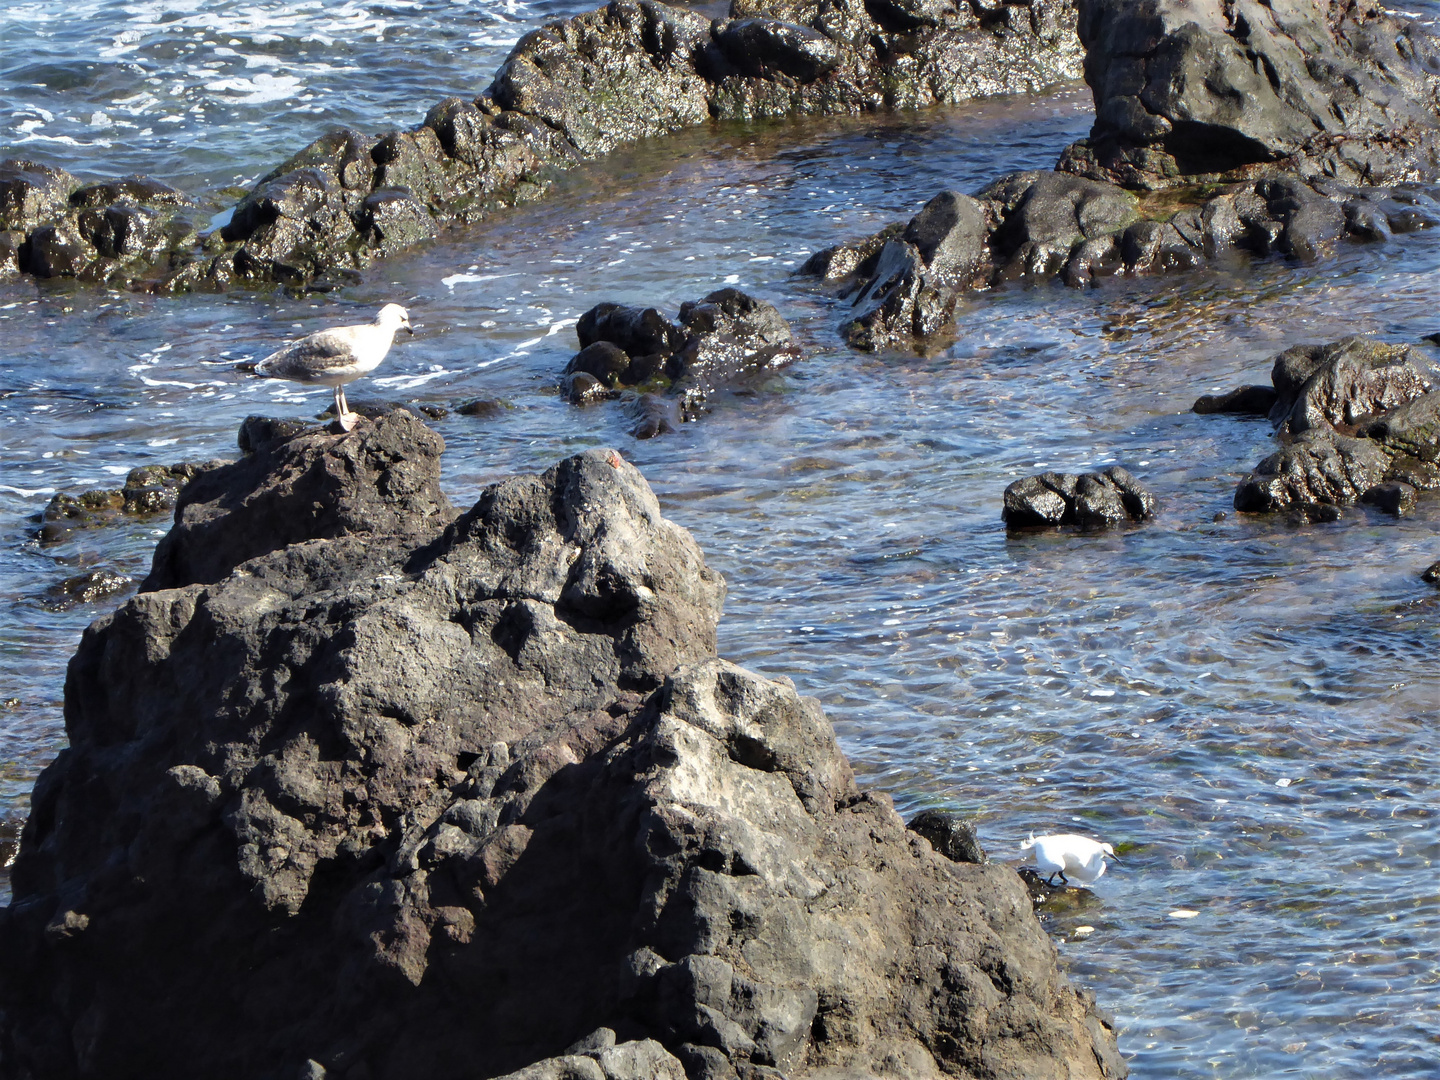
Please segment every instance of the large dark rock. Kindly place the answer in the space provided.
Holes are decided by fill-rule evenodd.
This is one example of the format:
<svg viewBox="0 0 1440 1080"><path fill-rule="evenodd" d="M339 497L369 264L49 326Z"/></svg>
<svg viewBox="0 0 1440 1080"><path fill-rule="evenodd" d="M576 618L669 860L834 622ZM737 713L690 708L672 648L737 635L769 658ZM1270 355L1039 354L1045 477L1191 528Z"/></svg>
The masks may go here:
<svg viewBox="0 0 1440 1080"><path fill-rule="evenodd" d="M987 223L983 207L976 199L949 190L932 198L904 228L880 234L853 250L868 252L852 269L857 279L851 303L858 313L842 325L841 334L854 346L869 350L938 334L951 322L958 293L985 276L989 259L986 244ZM801 272L837 277L839 259L822 253L809 260Z"/></svg>
<svg viewBox="0 0 1440 1080"><path fill-rule="evenodd" d="M1329 0L1276 4L1245 0L1080 0L1078 30L1086 49L1085 76L1095 95L1096 120L1089 139L1067 151L1061 168L1134 187L1164 187L1284 161L1307 177L1337 177L1348 182L1381 183L1436 176L1438 131L1432 80L1440 64L1440 51L1432 34L1366 0Z"/></svg>
<svg viewBox="0 0 1440 1080"><path fill-rule="evenodd" d="M604 1080L859 1075L1101 1078L1125 1074L1107 1020L1065 978L1012 868L951 862L905 826L884 796L860 792L817 701L718 659L714 635L724 588L686 532L666 520L640 474L611 451L592 451L488 488L457 518L427 481L439 441L400 413L340 437L250 421L242 438L251 458L190 485L169 552L143 591L88 628L67 674L65 714L69 746L38 780L12 875L14 902L0 917L0 1076L66 1080L142 1076L410 1078L517 1077ZM202 539L225 552L191 573L163 568Z"/></svg>
<svg viewBox="0 0 1440 1080"><path fill-rule="evenodd" d="M190 243L196 232L196 222L184 211L190 200L172 187L139 175L83 186L67 172L27 161L0 161L0 229L13 256L0 253L0 276L4 275L12 256L15 269L42 278L71 277L120 285L142 276L167 271L172 250Z"/></svg>
<svg viewBox="0 0 1440 1080"><path fill-rule="evenodd" d="M998 207L1003 219L990 238L990 245L1006 276L1053 276L1067 264L1072 251L1085 241L1113 235L1137 218L1137 197L1112 184L1096 182L1059 173L1043 173L1027 186L1013 208ZM986 201L991 188L981 192L979 198Z"/></svg>
<svg viewBox="0 0 1440 1080"><path fill-rule="evenodd" d="M712 393L793 361L800 353L788 324L772 304L727 287L681 305L678 324L658 310L603 302L583 314L576 327L581 349L562 372L562 390L572 403L584 404L610 396L620 389L639 389L634 434L643 439L670 431L686 416L693 417Z"/></svg>
<svg viewBox="0 0 1440 1080"><path fill-rule="evenodd" d="M1331 430L1309 430L1262 461L1238 488L1234 498L1235 509L1243 511L1264 512L1303 508L1317 504L1341 506L1353 503L1367 490L1384 480L1391 457L1374 441L1342 435Z"/></svg>

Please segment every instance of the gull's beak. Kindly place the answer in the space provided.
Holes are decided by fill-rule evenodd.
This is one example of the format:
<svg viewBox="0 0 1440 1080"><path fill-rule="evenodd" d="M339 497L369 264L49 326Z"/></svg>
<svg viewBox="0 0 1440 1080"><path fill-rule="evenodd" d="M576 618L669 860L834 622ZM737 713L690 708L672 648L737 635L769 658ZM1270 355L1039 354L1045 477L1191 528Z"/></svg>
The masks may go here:
<svg viewBox="0 0 1440 1080"><path fill-rule="evenodd" d="M409 334L413 336L415 331L409 322L402 324L406 330Z"/></svg>

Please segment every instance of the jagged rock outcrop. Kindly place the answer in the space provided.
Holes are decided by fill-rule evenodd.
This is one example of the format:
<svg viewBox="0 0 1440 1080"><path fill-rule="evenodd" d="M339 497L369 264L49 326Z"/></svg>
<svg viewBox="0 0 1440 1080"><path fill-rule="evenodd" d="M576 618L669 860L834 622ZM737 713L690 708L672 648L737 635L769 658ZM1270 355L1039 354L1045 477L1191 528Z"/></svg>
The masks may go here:
<svg viewBox="0 0 1440 1080"><path fill-rule="evenodd" d="M1238 510L1255 512L1292 511L1309 520L1333 520L1337 508L1361 501L1396 516L1411 512L1419 492L1440 488L1440 392L1434 392L1431 368L1415 348L1356 336L1330 344L1297 346L1277 355L1272 367L1273 390L1268 414L1282 443L1279 450L1262 461L1237 489L1234 504ZM1264 399L1259 387L1246 387L1217 400L1250 401L1252 408L1229 411L1256 411ZM1210 406L1216 399L1206 397L1196 402L1195 412L1227 411Z"/></svg>
<svg viewBox="0 0 1440 1080"><path fill-rule="evenodd" d="M794 361L801 355L791 329L774 305L733 288L723 288L681 306L677 323L658 310L603 302L581 316L576 329L581 348L565 367L560 387L572 404L584 404L620 395L620 390L640 390L632 405L637 421L632 433L644 439L673 430L682 418L695 419L710 394Z"/></svg>
<svg viewBox="0 0 1440 1080"><path fill-rule="evenodd" d="M1170 199L1145 199L1115 184L1061 173L1030 171L1003 176L972 196L943 191L907 224L892 224L874 235L817 252L798 272L838 286L841 297L858 312L841 324L841 334L856 348L932 348L951 331L956 301L965 291L1015 279L1042 280L1056 277L1078 288L1117 274L1148 274L1190 269L1245 253L1261 257L1278 254L1299 262L1310 262L1331 251L1339 240L1375 241L1440 224L1440 205L1432 190L1413 185L1365 189L1280 173L1237 183L1177 211ZM930 258L916 236L941 237L952 247L941 257Z"/></svg>
<svg viewBox="0 0 1440 1080"><path fill-rule="evenodd" d="M1153 493L1124 468L1116 464L1100 473L1072 474L1043 473L1014 482L1004 492L1002 518L1011 529L1073 525L1086 529L1102 528L1150 518L1159 510L1159 504Z"/></svg>
<svg viewBox="0 0 1440 1080"><path fill-rule="evenodd" d="M1282 167L1306 177L1372 185L1436 178L1440 164L1440 131L1436 95L1440 48L1431 33L1369 0L1079 0L1078 32L1086 49L1085 78L1095 94L1096 120L1089 138L1066 151L1061 169L1135 188L1169 187L1266 167Z"/></svg>
<svg viewBox="0 0 1440 1080"><path fill-rule="evenodd" d="M458 516L438 489L440 439L401 411L340 434L253 420L242 429L243 460L202 474L181 496L176 525L141 592L87 629L66 677L67 748L37 781L0 928L0 1077L69 1080L191 1074L220 1078L586 1077L595 1080L809 1077L834 1069L875 1077L1094 1078L1124 1075L1112 1032L1090 999L1071 988L1012 868L951 862L903 823L884 796L859 790L818 702L717 658L714 635L725 585L684 530L665 520L644 479L613 451L592 451L490 487Z"/></svg>
<svg viewBox="0 0 1440 1080"><path fill-rule="evenodd" d="M103 209L70 212L55 191L75 183L66 174L21 162L0 171L0 272L139 280L161 289L224 288L235 282L276 282L295 287L340 280L374 259L422 242L447 224L468 222L543 193L555 172L641 138L663 135L716 118L756 118L800 114L854 114L888 108L913 108L1005 93L1030 92L1079 76L1081 59L1072 0L987 4L844 0L734 0L728 18L716 19L653 0L613 0L607 6L535 29L518 43L487 90L472 99L450 97L433 107L420 128L374 136L351 130L330 132L268 174L237 204L224 227L201 234L198 223L159 211L157 200L132 192ZM33 174L13 199L5 194L8 177Z"/></svg>

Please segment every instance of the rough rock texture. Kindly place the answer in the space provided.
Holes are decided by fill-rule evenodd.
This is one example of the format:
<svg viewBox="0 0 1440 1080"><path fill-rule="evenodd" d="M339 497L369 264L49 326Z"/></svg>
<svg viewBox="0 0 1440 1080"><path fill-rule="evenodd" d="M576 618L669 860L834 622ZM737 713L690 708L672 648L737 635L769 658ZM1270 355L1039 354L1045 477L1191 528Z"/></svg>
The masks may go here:
<svg viewBox="0 0 1440 1080"><path fill-rule="evenodd" d="M584 313L576 327L581 349L565 367L560 388L572 403L581 404L618 396L621 389L642 391L632 406L637 421L633 434L644 439L673 429L682 419L696 416L711 393L791 362L801 354L788 325L774 306L732 288L722 288L697 301L685 302L676 324L657 309L602 303Z"/></svg>
<svg viewBox="0 0 1440 1080"><path fill-rule="evenodd" d="M1109 467L1103 473L1071 474L1046 473L1016 481L1005 489L1002 519L1012 528L1076 525L1082 528L1102 528L1133 520L1144 520L1154 515L1159 507L1156 497L1125 469L1117 465Z"/></svg>
<svg viewBox="0 0 1440 1080"><path fill-rule="evenodd" d="M941 811L927 810L918 814L907 824L907 828L927 839L938 853L956 862L983 864L988 863L988 857L980 844L973 825L953 814Z"/></svg>
<svg viewBox="0 0 1440 1080"><path fill-rule="evenodd" d="M202 475L183 495L174 531L142 592L88 628L66 677L67 748L38 780L13 873L14 902L0 917L0 1077L61 1079L188 1075L250 1077L616 1079L831 1076L1081 1078L1124 1075L1111 1031L1090 1000L1067 984L1018 876L1008 866L953 863L904 825L885 797L859 791L818 703L715 657L715 632L724 586L685 531L666 521L643 478L612 451L592 451L490 487L459 517L437 492L439 439L401 412L341 435L252 420L241 431L246 460Z"/></svg>
<svg viewBox="0 0 1440 1080"><path fill-rule="evenodd" d="M205 219L182 193L149 177L136 176L85 185L63 170L27 160L0 160L0 238L0 280L24 272L41 278L66 277L111 284L127 283L140 277L158 281L181 259L180 252L192 246Z"/></svg>
<svg viewBox="0 0 1440 1080"><path fill-rule="evenodd" d="M1164 187L1279 164L1307 178L1336 178L1348 183L1381 184L1435 178L1440 161L1435 91L1440 51L1432 34L1366 0L1080 0L1078 30L1086 49L1085 76L1095 95L1096 119L1089 139L1068 149L1060 168L1132 187Z"/></svg>
<svg viewBox="0 0 1440 1080"><path fill-rule="evenodd" d="M1297 346L1276 356L1271 376L1277 400L1268 413L1275 426L1297 434L1314 428L1351 430L1372 417L1418 398L1431 389L1431 381L1416 350L1409 345L1384 343L1361 337L1353 337L1331 344Z"/></svg>
<svg viewBox="0 0 1440 1080"><path fill-rule="evenodd" d="M121 516L143 517L171 510L175 505L180 488L202 472L225 465L221 460L199 463L184 462L168 466L142 466L129 471L122 489L95 489L72 495L62 492L54 495L40 516L39 540L46 544L63 542L77 531L107 525Z"/></svg>
<svg viewBox="0 0 1440 1080"><path fill-rule="evenodd" d="M842 297L859 312L841 324L841 334L855 347L870 350L889 346L931 348L951 330L957 298L967 290L1017 279L1037 281L1056 277L1077 288L1117 274L1141 275L1192 269L1244 253L1310 262L1326 254L1342 237L1371 242L1440 224L1440 206L1430 190L1414 185L1358 188L1284 173L1196 191L1193 204L1175 210L1173 197L1141 198L1115 184L1060 173L1030 171L1003 176L971 197L943 191L906 225L892 224L874 235L817 252L798 272L839 286ZM913 240L918 235L943 237L950 247L932 260Z"/></svg>
<svg viewBox="0 0 1440 1080"><path fill-rule="evenodd" d="M1235 507L1246 512L1297 511L1311 520L1334 519L1333 509L1360 501L1397 516L1411 512L1418 492L1440 487L1440 392L1432 392L1433 379L1424 358L1415 348L1355 336L1331 344L1297 346L1277 355L1272 367L1274 399L1268 413L1282 444L1279 450L1262 461L1236 490ZM1258 402L1257 386L1242 391Z"/></svg>
<svg viewBox="0 0 1440 1080"><path fill-rule="evenodd" d="M914 0L734 0L728 18L716 19L651 0L613 0L607 6L536 29L519 41L488 89L473 99L450 97L433 107L420 128L374 136L351 130L332 131L268 174L235 206L229 224L203 236L169 204L130 190L107 208L65 209L74 178L21 161L0 169L0 273L142 279L161 289L222 288L239 281L325 286L379 257L425 241L446 224L467 222L542 193L556 171L638 139L660 136L716 118L755 118L802 114L852 114L889 108L913 108L999 94L1034 91L1079 76L1081 59L1072 0L957 5Z"/></svg>

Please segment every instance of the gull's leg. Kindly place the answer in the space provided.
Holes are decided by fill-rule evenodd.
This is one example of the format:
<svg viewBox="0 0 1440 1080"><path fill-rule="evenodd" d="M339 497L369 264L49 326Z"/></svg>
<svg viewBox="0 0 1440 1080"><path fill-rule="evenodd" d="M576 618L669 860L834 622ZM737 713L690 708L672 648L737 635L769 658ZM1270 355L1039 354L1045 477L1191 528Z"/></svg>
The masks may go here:
<svg viewBox="0 0 1440 1080"><path fill-rule="evenodd" d="M353 429L358 421L358 416L349 411L348 402L345 397L343 385L337 385L335 389L337 417L342 429L347 432Z"/></svg>

